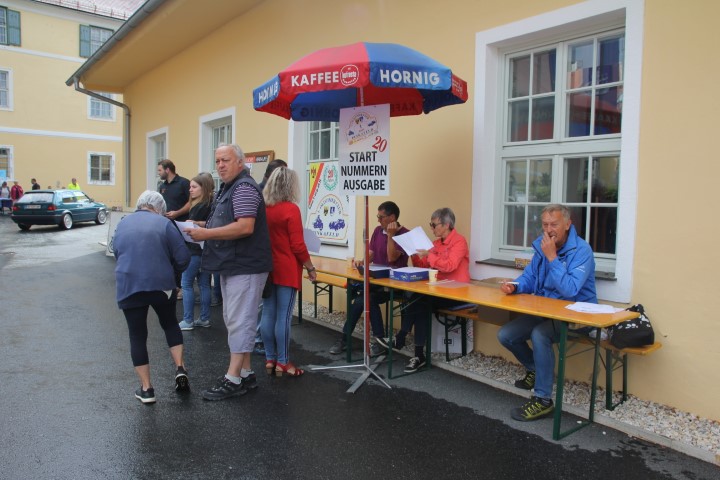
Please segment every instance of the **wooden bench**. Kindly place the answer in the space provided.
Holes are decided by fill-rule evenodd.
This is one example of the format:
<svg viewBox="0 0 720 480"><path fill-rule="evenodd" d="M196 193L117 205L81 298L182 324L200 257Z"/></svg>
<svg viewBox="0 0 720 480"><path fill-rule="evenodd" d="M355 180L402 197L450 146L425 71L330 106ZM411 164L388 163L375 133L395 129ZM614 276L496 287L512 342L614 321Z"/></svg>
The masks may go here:
<svg viewBox="0 0 720 480"><path fill-rule="evenodd" d="M318 296L327 294L329 298L328 307L329 313L332 313L333 297L333 287L347 288L347 279L342 277L323 273L317 273L316 280L313 284L314 298L314 317L317 318ZM308 278L307 273L303 277Z"/></svg>
<svg viewBox="0 0 720 480"><path fill-rule="evenodd" d="M614 346L607 340L600 341L600 346L605 352L605 357L600 357L606 372L606 410L612 410L627 400L628 376L628 355L646 356L661 348L662 344L658 342L645 346L620 349ZM449 362L449 347L447 346L448 330L460 322L463 338L466 333L466 324L468 320L477 321L502 326L505 322L480 317L477 306L458 310L440 309L435 311L436 316L445 318L445 322L440 321L445 324L446 358ZM570 329L568 336L568 341L589 346L589 348L567 355L568 357L583 353L594 348L595 340L586 336L574 334ZM622 367L622 399L616 403L612 402L613 386L613 372ZM462 355L466 355L464 341ZM450 318L455 317L454 323Z"/></svg>

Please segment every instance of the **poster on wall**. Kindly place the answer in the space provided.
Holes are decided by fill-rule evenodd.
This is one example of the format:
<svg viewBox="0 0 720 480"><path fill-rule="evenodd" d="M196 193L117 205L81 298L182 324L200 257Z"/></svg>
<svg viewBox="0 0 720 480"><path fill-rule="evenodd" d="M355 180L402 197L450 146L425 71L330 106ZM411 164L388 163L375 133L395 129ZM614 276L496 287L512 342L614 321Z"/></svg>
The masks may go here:
<svg viewBox="0 0 720 480"><path fill-rule="evenodd" d="M306 227L315 233L322 243L340 245L348 245L349 207L349 196L340 193L339 176L337 162L331 162L316 162L310 164L309 175L308 204L308 211Z"/></svg>
<svg viewBox="0 0 720 480"><path fill-rule="evenodd" d="M373 196L377 195L386 196L390 194L389 175L389 156L390 150L389 140L390 108L389 104L346 108L340 110L339 125L339 159L341 187L340 191L345 194L356 196L360 195Z"/></svg>

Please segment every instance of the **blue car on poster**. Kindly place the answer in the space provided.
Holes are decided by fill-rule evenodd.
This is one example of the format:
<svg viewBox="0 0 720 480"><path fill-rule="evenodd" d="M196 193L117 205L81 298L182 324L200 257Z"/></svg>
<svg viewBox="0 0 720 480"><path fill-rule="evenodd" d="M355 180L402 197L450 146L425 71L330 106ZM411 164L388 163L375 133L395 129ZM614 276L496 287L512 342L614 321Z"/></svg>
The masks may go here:
<svg viewBox="0 0 720 480"><path fill-rule="evenodd" d="M321 216L318 216L313 224L313 228L317 230L321 230L322 229L324 225L320 217Z"/></svg>
<svg viewBox="0 0 720 480"><path fill-rule="evenodd" d="M32 225L57 225L60 229L68 230L76 223L93 221L99 225L105 224L107 220L107 206L88 197L84 192L77 190L33 190L24 194L12 207L12 220L24 231L29 230Z"/></svg>
<svg viewBox="0 0 720 480"><path fill-rule="evenodd" d="M335 221L330 222L329 227L331 229L336 231L341 229L345 227L345 223L343 218L342 220L342 218Z"/></svg>

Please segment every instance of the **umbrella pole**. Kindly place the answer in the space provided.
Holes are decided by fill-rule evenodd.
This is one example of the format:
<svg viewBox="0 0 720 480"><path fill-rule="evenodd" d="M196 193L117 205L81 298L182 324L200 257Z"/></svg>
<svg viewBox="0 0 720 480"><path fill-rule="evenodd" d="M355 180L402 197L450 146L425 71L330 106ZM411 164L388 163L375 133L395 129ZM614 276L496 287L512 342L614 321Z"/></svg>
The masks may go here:
<svg viewBox="0 0 720 480"><path fill-rule="evenodd" d="M369 256L369 200L367 194L364 197L364 225L363 232L364 254L363 283L364 318L363 341L363 345L364 351L362 364L324 367L312 367L312 371L319 370L332 370L330 369L342 370L354 368L362 368L366 369L347 391L349 393L354 393L371 375L388 388L392 388L373 370L385 359L384 355L378 357L375 363L371 365L370 360L370 350L369 346L370 332L370 316L369 307L370 303L369 280L370 276L369 271L370 267Z"/></svg>

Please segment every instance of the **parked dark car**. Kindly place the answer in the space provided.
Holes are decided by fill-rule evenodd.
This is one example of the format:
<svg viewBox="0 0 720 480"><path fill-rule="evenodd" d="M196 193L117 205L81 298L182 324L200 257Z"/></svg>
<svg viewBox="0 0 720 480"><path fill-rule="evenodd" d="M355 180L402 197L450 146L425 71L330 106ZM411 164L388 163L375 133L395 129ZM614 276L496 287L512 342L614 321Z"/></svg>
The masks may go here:
<svg viewBox="0 0 720 480"><path fill-rule="evenodd" d="M29 230L32 225L56 225L65 230L72 228L74 223L93 221L98 224L104 224L107 220L107 205L94 201L83 192L78 190L34 190L25 193L13 206L12 213L12 220L19 225L20 230Z"/></svg>

